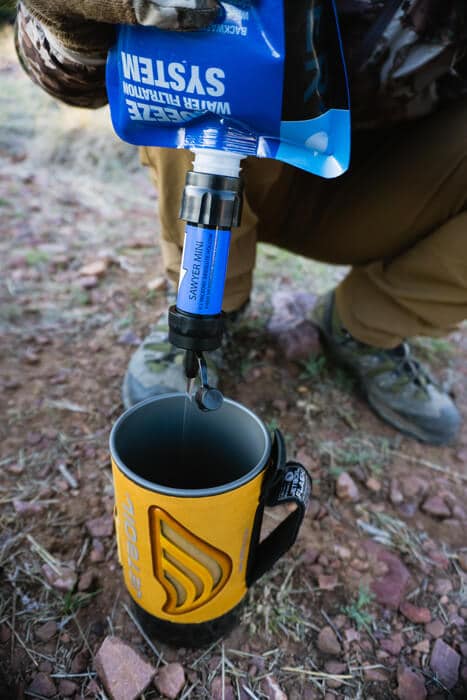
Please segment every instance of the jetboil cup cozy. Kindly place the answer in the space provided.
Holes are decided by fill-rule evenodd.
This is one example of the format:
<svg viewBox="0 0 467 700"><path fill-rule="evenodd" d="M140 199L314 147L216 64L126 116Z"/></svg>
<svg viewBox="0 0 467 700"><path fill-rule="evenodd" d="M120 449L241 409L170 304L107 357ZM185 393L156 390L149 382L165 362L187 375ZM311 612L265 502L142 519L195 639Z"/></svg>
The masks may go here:
<svg viewBox="0 0 467 700"><path fill-rule="evenodd" d="M141 620L152 635L173 644L200 646L222 635L236 623L239 606L251 585L275 563L295 542L310 494L310 479L302 465L286 461L284 441L278 430L273 439L260 419L244 406L227 399L217 412L203 413L183 394L168 394L150 399L132 408L120 417L113 428L110 441L115 492L115 518L119 559L123 569L125 583ZM265 507L294 502L296 508L260 543L260 531Z"/></svg>

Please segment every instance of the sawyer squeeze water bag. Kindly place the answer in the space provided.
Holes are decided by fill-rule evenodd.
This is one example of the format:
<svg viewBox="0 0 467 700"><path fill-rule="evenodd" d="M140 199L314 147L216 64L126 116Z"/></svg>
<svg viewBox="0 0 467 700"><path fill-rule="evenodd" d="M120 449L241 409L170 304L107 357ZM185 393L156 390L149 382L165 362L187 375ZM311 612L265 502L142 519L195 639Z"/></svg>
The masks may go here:
<svg viewBox="0 0 467 700"><path fill-rule="evenodd" d="M114 129L122 139L136 145L157 146L229 153L244 157L251 155L277 159L326 178L337 177L348 168L350 149L350 118L347 80L334 0L233 0L222 3L222 11L216 23L205 30L193 32L171 32L148 27L119 27L118 41L109 54L107 77L108 93Z"/></svg>

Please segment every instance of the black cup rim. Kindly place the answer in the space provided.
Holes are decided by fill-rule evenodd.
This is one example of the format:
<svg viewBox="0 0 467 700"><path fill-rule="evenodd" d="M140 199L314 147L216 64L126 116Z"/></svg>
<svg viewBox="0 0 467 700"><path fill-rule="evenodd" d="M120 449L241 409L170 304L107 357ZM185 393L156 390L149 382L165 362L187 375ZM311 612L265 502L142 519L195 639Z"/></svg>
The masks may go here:
<svg viewBox="0 0 467 700"><path fill-rule="evenodd" d="M178 489L159 485L140 477L124 464L117 453L115 441L118 430L128 417L148 404L171 398L183 398L185 394L177 392L162 394L146 399L127 410L117 419L110 433L109 444L111 457L121 472L134 483L150 491L164 495L186 498L199 498L215 496L238 489L256 478L267 466L271 453L272 443L270 434L263 422L254 412L241 404L230 399L223 398L225 403L235 407L248 414L257 423L265 438L265 447L261 458L255 467L240 478L232 482L211 488L199 489Z"/></svg>

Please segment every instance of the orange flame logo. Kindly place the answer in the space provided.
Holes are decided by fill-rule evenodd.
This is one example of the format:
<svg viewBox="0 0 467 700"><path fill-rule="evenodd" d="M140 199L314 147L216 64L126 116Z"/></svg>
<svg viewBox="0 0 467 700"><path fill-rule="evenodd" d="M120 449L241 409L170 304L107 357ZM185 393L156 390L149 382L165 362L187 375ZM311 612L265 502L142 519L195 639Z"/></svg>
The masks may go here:
<svg viewBox="0 0 467 700"><path fill-rule="evenodd" d="M227 582L232 572L232 562L229 556L195 535L184 527L160 508L152 507L149 514L154 574L165 590L167 598L163 608L164 612L174 615L187 613L198 609L210 601L220 592Z"/></svg>

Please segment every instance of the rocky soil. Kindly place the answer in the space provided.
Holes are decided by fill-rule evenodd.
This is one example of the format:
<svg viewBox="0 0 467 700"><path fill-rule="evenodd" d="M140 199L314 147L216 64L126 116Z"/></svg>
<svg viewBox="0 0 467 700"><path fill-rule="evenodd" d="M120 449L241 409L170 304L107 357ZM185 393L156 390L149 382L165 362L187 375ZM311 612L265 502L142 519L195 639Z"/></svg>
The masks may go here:
<svg viewBox="0 0 467 700"><path fill-rule="evenodd" d="M224 392L254 410L271 429L281 427L291 456L302 462L314 480L313 498L296 547L252 589L239 626L229 637L204 650L174 649L149 639L138 625L122 583L113 530L113 496L107 444L110 427L121 411L120 384L129 357L154 322L165 316L170 293L164 280L158 245L157 199L133 149L118 143L109 130L107 111L91 114L58 105L28 82L15 61L9 30L0 35L0 83L2 87L0 131L0 395L1 409L0 500L0 641L0 698L198 699L341 700L348 698L417 700L467 697L467 427L453 448L430 448L398 435L372 415L357 393L351 379L324 359L315 330L304 318L317 294L332 286L346 271L311 263L266 246L260 249L254 297L250 308L234 329L223 375ZM444 341L417 340L417 352L454 396L467 419L467 330L465 326ZM271 511L266 514L265 530L273 528L284 513Z"/></svg>

